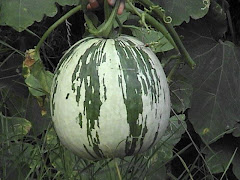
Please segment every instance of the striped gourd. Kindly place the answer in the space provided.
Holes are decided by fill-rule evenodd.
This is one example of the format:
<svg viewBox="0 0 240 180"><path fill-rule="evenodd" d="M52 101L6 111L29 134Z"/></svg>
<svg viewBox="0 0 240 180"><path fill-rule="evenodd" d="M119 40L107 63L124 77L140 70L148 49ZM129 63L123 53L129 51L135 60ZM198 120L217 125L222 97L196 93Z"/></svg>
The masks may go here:
<svg viewBox="0 0 240 180"><path fill-rule="evenodd" d="M121 36L115 39L106 39L89 37L81 40L71 47L65 54L60 61L55 73L51 96L51 113L55 128L62 144L75 153L85 159L97 159L115 157L122 157L136 154L147 150L159 141L167 127L170 114L170 103L169 90L165 74L158 59L154 53L141 42L135 38L128 36Z"/></svg>

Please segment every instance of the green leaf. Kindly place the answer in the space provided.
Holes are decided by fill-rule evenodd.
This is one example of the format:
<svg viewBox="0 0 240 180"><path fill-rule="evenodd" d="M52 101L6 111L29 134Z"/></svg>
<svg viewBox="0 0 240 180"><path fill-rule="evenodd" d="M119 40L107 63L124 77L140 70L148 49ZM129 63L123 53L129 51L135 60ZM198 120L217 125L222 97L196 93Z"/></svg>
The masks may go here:
<svg viewBox="0 0 240 180"><path fill-rule="evenodd" d="M11 140L17 140L24 136L25 135L29 132L32 126L30 122L27 120L23 118L17 117L8 117L4 116L0 111L0 118L3 126L0 130L0 134L2 134L4 135L6 139ZM2 138L1 135L0 138Z"/></svg>
<svg viewBox="0 0 240 180"><path fill-rule="evenodd" d="M155 148L159 148L156 154L154 155L150 161L150 166L149 171L146 175L152 178L152 175L154 175L153 178L156 177L162 177L166 176L166 174L162 174L162 176L159 175L159 170L161 173L164 169L165 171L165 166L163 164L168 161L173 157L173 149L176 144L180 141L182 134L186 133L185 132L185 129L187 126L185 122L185 116L186 115L182 114L180 115L172 116L170 119L170 124L162 138L159 144L157 144ZM152 153L151 151L150 154Z"/></svg>
<svg viewBox="0 0 240 180"><path fill-rule="evenodd" d="M31 123L32 127L32 131L31 132L35 134L33 135L38 135L40 134L47 129L48 125L51 120L49 106L49 100L48 98L44 98L44 104L40 107L38 102L36 98L30 95L27 89L27 93L26 95L24 91L21 91L17 93L11 89L7 88L1 90L1 96L2 94L1 101L5 104L1 106L5 108L9 116L20 117L24 119L28 119ZM43 111L48 113L43 116Z"/></svg>
<svg viewBox="0 0 240 180"><path fill-rule="evenodd" d="M28 85L30 93L34 96L44 96L45 94L45 93L42 89L42 87L38 80L39 79L37 79L32 75L31 74L26 78L25 83Z"/></svg>
<svg viewBox="0 0 240 180"><path fill-rule="evenodd" d="M235 128L233 132L233 136L238 137L240 137L240 124L239 122L236 126L235 124Z"/></svg>
<svg viewBox="0 0 240 180"><path fill-rule="evenodd" d="M210 4L210 0L190 0L192 1L186 0L169 0L165 1L153 0L154 3L160 5L166 12L166 16L170 16L172 19L172 24L177 26L178 25L182 24L184 21L188 23L190 20L190 18L197 19L201 18L207 14Z"/></svg>
<svg viewBox="0 0 240 180"><path fill-rule="evenodd" d="M239 169L240 165L240 162L238 161L234 161L233 164L233 170L232 168L234 175L238 178L236 179L240 179L240 167ZM238 151L238 158L240 158L239 153Z"/></svg>
<svg viewBox="0 0 240 180"><path fill-rule="evenodd" d="M222 173L224 172L227 167L231 164L233 165L233 172L238 179L240 178L240 173L239 175L240 169L240 153L239 149L240 147L238 143L232 143L240 141L235 138L230 137L226 137L220 140L215 143L211 144L210 147L212 149L206 149L203 151L206 155L206 159L207 165L210 169L213 174ZM232 161L231 159L232 157Z"/></svg>
<svg viewBox="0 0 240 180"><path fill-rule="evenodd" d="M46 139L47 147L51 152L50 151L49 156L51 163L51 165L59 171L59 173L60 173L64 174L66 180L67 179L74 179L73 177L77 175L78 171L75 170L74 167L80 169L85 168L80 166L82 166L82 163L78 162L81 161L81 160L70 151L61 145L60 144L55 130L53 127L49 129L48 130L46 134Z"/></svg>
<svg viewBox="0 0 240 180"><path fill-rule="evenodd" d="M187 66L182 70L186 77L188 77L192 84L194 89L192 100L192 106L189 112L189 118L195 130L202 138L207 143L214 142L225 134L233 131L239 121L240 113L240 98L239 100L240 92L240 48L235 46L230 42L215 41L208 28L209 27L205 20L201 20L195 21L182 27L178 32L184 37L184 42L187 49L193 59L197 64L196 69L191 71Z"/></svg>
<svg viewBox="0 0 240 180"><path fill-rule="evenodd" d="M44 101L44 105L41 105L40 107L39 102L35 97L31 96L30 96L28 100L28 103L26 109L26 118L30 120L32 124L32 126L33 132L35 136L40 134L44 132L47 128L48 127L51 120L49 105L49 99L45 98ZM46 111L46 114L43 115L43 111Z"/></svg>
<svg viewBox="0 0 240 180"><path fill-rule="evenodd" d="M179 74L178 76L177 74L177 79L174 79L172 83L170 85L171 99L172 107L175 111L179 113L183 112L187 109L191 107L191 99L193 90L192 86L188 81L187 83L187 79L182 77L181 79Z"/></svg>
<svg viewBox="0 0 240 180"><path fill-rule="evenodd" d="M151 48L155 53L159 52L163 52L168 51L174 48L170 42L165 38L161 32L152 30L151 29L147 30L146 28L142 28L135 26L129 26L129 28L132 32L133 36L137 37L137 38Z"/></svg>
<svg viewBox="0 0 240 180"><path fill-rule="evenodd" d="M45 70L45 68L41 60L39 59L33 59L35 58L34 55L35 51L34 50L30 50L25 53L30 55L27 55L25 60L23 64L23 75L26 79L25 78L25 82L28 86L29 90L32 94L32 95L37 97L46 95L49 96L51 89L52 82L54 74L49 71Z"/></svg>
<svg viewBox="0 0 240 180"><path fill-rule="evenodd" d="M182 134L185 133L186 124L184 120L185 120L185 116L183 113L182 115L172 116L170 119L170 124L167 130L161 139L160 143L159 144L160 148L158 152L158 156L160 161L164 162L171 159L173 154L172 150L176 144L180 141Z"/></svg>
<svg viewBox="0 0 240 180"><path fill-rule="evenodd" d="M38 89L38 91L44 93L45 95L49 95L51 90L51 88L53 77L53 73L49 72L51 71L46 71L42 62L38 61L38 63L35 63L31 70L31 73L29 77L27 77L25 83L28 79L28 78L32 76L34 77L36 81L33 81L31 85L30 86L31 88ZM40 89L37 88L39 87Z"/></svg>
<svg viewBox="0 0 240 180"><path fill-rule="evenodd" d="M29 165L32 161L29 156L31 154L26 151L28 151L34 148L33 147L31 144L21 143L20 142L22 141L18 141L18 144L17 142L15 143L12 142L5 146L6 147L2 146L0 160L0 167L3 171L4 168L6 171L6 175L4 178L4 174L1 174L1 177L3 177L3 179L25 179L25 178L30 170L30 165Z"/></svg>
<svg viewBox="0 0 240 180"><path fill-rule="evenodd" d="M57 8L55 3L57 3L62 6L69 5L75 5L79 4L79 0L20 0L22 1L16 0L1 0L0 3L0 25L5 25L13 27L16 30L20 32L26 29L26 28L34 23L34 21L40 22L43 19L44 15L52 17L56 15L57 13Z"/></svg>
<svg viewBox="0 0 240 180"><path fill-rule="evenodd" d="M74 176L77 176L79 172L75 169L73 168L77 166L77 160L75 155L71 152L63 147L60 146L59 145L57 149L55 145L55 147L54 150L51 152L49 156L52 166L58 170L58 171L64 175L64 179L74 179Z"/></svg>
<svg viewBox="0 0 240 180"><path fill-rule="evenodd" d="M47 133L46 136L47 137L46 142L47 144L54 147L57 143L58 142L57 137L57 136L56 132L54 128L50 128Z"/></svg>
<svg viewBox="0 0 240 180"><path fill-rule="evenodd" d="M33 110L37 112L33 112L31 108L28 108L29 113L31 117L31 120L37 122L33 124L37 124L39 123L39 119L43 119L46 121L43 121L40 129L41 130L45 129L46 125L47 122L47 125L50 119L49 101L49 97L53 78L53 73L46 71L44 66L42 62L38 56L36 54L34 49L29 49L31 50L26 51L26 57L23 63L23 69L22 73L25 78L25 82L29 88L29 92L37 99L38 105L37 109ZM35 105L35 102L33 100L29 103L32 103L32 105ZM37 133L38 131L38 126L34 126L37 128ZM39 111L40 109L40 113L39 115Z"/></svg>
<svg viewBox="0 0 240 180"><path fill-rule="evenodd" d="M182 134L186 133L185 132L186 124L185 119L185 115L183 114L179 114L181 115L172 116L169 121L170 121L169 127L168 128L164 135L161 139L161 142L164 142L164 145L162 146L167 146L172 148L180 141Z"/></svg>

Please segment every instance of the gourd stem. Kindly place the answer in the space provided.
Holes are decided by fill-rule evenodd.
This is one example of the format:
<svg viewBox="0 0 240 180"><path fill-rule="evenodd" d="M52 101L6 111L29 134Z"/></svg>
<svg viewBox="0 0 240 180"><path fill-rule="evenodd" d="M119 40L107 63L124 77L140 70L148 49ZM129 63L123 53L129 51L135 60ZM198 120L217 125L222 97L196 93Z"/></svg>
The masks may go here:
<svg viewBox="0 0 240 180"><path fill-rule="evenodd" d="M122 24L120 21L120 20L116 15L116 22L118 23L119 27L118 34L121 34L122 32L123 25Z"/></svg>
<svg viewBox="0 0 240 180"><path fill-rule="evenodd" d="M105 37L103 38L108 38L112 31L114 21L117 14L118 6L119 8L120 3L121 2L117 1L108 19L105 19L105 20L99 27L95 28L93 24L90 19L91 18L88 18L87 14L84 14L85 19L87 23L89 29L88 30L92 35L96 36Z"/></svg>
<svg viewBox="0 0 240 180"><path fill-rule="evenodd" d="M175 30L172 25L171 22L166 22L166 17L164 11L158 6L157 6L149 0L136 0L140 3L146 7L148 7L154 14L158 16L165 27L174 40L177 47L176 49L179 51L184 58L188 65L193 69L195 68L196 64L192 59L186 50L180 38Z"/></svg>
<svg viewBox="0 0 240 180"><path fill-rule="evenodd" d="M35 48L36 56L37 54L40 58L39 52L42 45L51 32L62 23L68 18L74 14L82 9L81 5L77 6L68 12L54 23L54 24L49 27L48 29L43 35Z"/></svg>
<svg viewBox="0 0 240 180"><path fill-rule="evenodd" d="M111 9L110 5L109 5L107 0L104 0L104 14L105 20L109 19L111 13Z"/></svg>

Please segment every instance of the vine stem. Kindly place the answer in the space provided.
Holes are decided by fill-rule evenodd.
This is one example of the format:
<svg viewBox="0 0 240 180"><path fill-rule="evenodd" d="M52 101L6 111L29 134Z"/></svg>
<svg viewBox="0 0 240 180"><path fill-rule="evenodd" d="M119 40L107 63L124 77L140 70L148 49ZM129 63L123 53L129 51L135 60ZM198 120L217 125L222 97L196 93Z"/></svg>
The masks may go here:
<svg viewBox="0 0 240 180"><path fill-rule="evenodd" d="M171 70L167 77L167 80L169 83L173 81L172 80L174 74L181 63L181 61L179 58L175 63L173 68Z"/></svg>
<svg viewBox="0 0 240 180"><path fill-rule="evenodd" d="M180 59L181 57L181 55L179 54L175 55L173 55L169 57L166 61L167 62L162 63L162 66L163 68L173 60L176 59Z"/></svg>
<svg viewBox="0 0 240 180"><path fill-rule="evenodd" d="M105 20L109 19L111 13L111 9L110 5L109 5L107 0L104 0L104 12Z"/></svg>
<svg viewBox="0 0 240 180"><path fill-rule="evenodd" d="M177 47L176 49L179 51L186 61L189 66L193 69L195 68L196 64L192 59L187 51L184 46L180 38L175 30L173 26L170 22L166 22L165 19L166 18L164 12L159 8L158 7L160 6L157 6L149 0L137 0L138 2L146 7L147 7L152 10L153 13L159 17L161 21L169 33L172 37Z"/></svg>
<svg viewBox="0 0 240 180"><path fill-rule="evenodd" d="M145 15L145 20L154 27L155 27L156 30L160 31L169 42L177 49L177 47L174 41L169 33L164 26L160 23L153 17L147 13ZM128 0L127 1L128 3L125 8L132 13L137 15L141 17L141 13L143 13L143 11L137 8Z"/></svg>
<svg viewBox="0 0 240 180"><path fill-rule="evenodd" d="M48 29L43 35L35 48L36 55L40 57L40 53L39 52L42 45L51 32L62 23L71 16L82 9L82 7L83 6L80 5L76 6L76 7L72 9L59 19L52 25L48 28Z"/></svg>

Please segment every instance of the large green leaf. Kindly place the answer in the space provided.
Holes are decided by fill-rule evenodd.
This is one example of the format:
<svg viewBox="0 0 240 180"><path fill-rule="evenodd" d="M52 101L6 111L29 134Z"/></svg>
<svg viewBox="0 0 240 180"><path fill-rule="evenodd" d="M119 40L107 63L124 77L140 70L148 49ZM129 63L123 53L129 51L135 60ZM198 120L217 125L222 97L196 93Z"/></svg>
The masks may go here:
<svg viewBox="0 0 240 180"><path fill-rule="evenodd" d="M230 42L215 41L211 34L211 32L208 28L208 24L203 20L199 20L186 25L179 30L179 33L184 36L184 42L188 51L197 64L196 70L191 70L187 67L183 69L183 73L190 79L194 88L192 103L192 107L189 112L189 119L193 125L196 132L208 143L213 142L222 136L225 132L232 132L234 128L240 128L236 125L239 123L240 111L239 107L240 103L240 48L235 46Z"/></svg>
<svg viewBox="0 0 240 180"><path fill-rule="evenodd" d="M57 3L63 6L66 5L74 5L79 4L80 0L1 0L0 3L0 25L7 25L12 27L18 31L22 31L26 29L26 28L34 23L34 21L40 22L44 16L44 15L52 17L56 15L57 11L57 8L55 3Z"/></svg>
<svg viewBox="0 0 240 180"><path fill-rule="evenodd" d="M176 78L174 78L172 83L171 83L169 87L170 87L171 99L172 107L176 112L181 113L185 112L185 110L191 107L191 99L193 90L192 85L188 82L186 78L182 77L178 74L177 73Z"/></svg>
<svg viewBox="0 0 240 180"><path fill-rule="evenodd" d="M171 17L172 19L172 24L174 25L178 25L182 24L185 20L185 22L189 22L190 18L197 19L201 18L207 14L209 8L210 2L210 0L169 0L165 1L153 0L154 3L159 5L164 8L165 12L166 10L166 15Z"/></svg>

